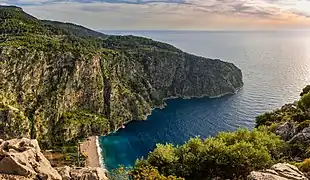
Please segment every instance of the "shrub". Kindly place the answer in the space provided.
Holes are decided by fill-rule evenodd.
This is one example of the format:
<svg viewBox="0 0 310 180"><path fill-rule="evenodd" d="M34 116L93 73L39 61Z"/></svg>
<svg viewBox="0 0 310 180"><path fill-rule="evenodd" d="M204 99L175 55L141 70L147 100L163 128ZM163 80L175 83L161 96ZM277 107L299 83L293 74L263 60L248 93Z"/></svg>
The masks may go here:
<svg viewBox="0 0 310 180"><path fill-rule="evenodd" d="M309 91L310 93L310 85L308 85L304 88L303 89L300 95L301 96L302 96L308 93Z"/></svg>
<svg viewBox="0 0 310 180"><path fill-rule="evenodd" d="M157 145L157 148L152 152L151 152L146 160L141 160L137 161L135 168L139 168L147 166L155 167L160 173L166 176L173 175L179 177L183 177L187 179L195 179L219 177L235 179L238 178L243 178L247 176L249 172L268 167L280 157L282 148L284 147L284 142L279 137L272 133L269 133L262 128L259 130L250 131L243 129L241 129L235 132L229 132L221 133L214 138L208 138L202 142L198 137L191 139L182 146L174 146L170 144L164 145Z"/></svg>
<svg viewBox="0 0 310 180"><path fill-rule="evenodd" d="M303 95L301 98L299 102L299 106L305 110L309 108L310 108L310 92L308 92L308 93Z"/></svg>
<svg viewBox="0 0 310 180"><path fill-rule="evenodd" d="M179 178L175 176L170 175L168 176L167 177L159 173L158 169L153 166L147 165L142 165L144 166L139 166L135 168L134 169L131 174L130 177L135 180L184 180L184 178Z"/></svg>
<svg viewBox="0 0 310 180"><path fill-rule="evenodd" d="M310 170L310 158L306 159L303 161L303 162L295 164L300 170L304 172L308 172L309 174Z"/></svg>

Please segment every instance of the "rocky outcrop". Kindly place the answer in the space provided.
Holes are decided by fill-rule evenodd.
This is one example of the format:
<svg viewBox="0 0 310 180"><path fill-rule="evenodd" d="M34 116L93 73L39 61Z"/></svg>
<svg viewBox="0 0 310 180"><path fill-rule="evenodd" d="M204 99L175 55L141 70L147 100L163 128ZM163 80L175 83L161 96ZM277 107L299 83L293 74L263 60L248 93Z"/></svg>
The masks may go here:
<svg viewBox="0 0 310 180"><path fill-rule="evenodd" d="M14 139L6 141L0 139L0 179L11 180L108 180L107 171L101 168L84 167L82 168L65 166L54 169L49 162L43 155L38 144L37 140L32 140L25 138L20 139Z"/></svg>
<svg viewBox="0 0 310 180"><path fill-rule="evenodd" d="M67 166L59 168L57 168L57 170L64 180L108 180L107 171L101 168L94 168L90 167L78 168L71 168Z"/></svg>
<svg viewBox="0 0 310 180"><path fill-rule="evenodd" d="M280 136L283 140L288 141L298 132L296 132L297 126L297 124L296 123L292 121L290 121L283 123L284 124L278 126L275 131L276 134Z"/></svg>
<svg viewBox="0 0 310 180"><path fill-rule="evenodd" d="M310 146L310 128L309 126L303 129L302 130L302 131L293 136L288 142L288 143L293 144L308 144L306 145Z"/></svg>
<svg viewBox="0 0 310 180"><path fill-rule="evenodd" d="M309 146L310 142L310 127L307 121L303 121L306 123L298 123L293 121L289 121L287 122L286 122L281 125L277 126L275 133L280 136L281 136L281 138L290 144L297 144L307 146Z"/></svg>
<svg viewBox="0 0 310 180"><path fill-rule="evenodd" d="M267 169L263 171L254 171L246 178L249 180L307 180L307 179L302 172L298 170L298 168L292 165L285 163L274 164L270 169Z"/></svg>
<svg viewBox="0 0 310 180"><path fill-rule="evenodd" d="M31 140L24 138L22 139L14 139L6 141L1 140L0 151L0 174L14 175L21 176L25 178L52 180L60 180L61 177L56 170L52 168L49 162L43 155L40 150L37 140ZM1 175L4 176L6 175Z"/></svg>

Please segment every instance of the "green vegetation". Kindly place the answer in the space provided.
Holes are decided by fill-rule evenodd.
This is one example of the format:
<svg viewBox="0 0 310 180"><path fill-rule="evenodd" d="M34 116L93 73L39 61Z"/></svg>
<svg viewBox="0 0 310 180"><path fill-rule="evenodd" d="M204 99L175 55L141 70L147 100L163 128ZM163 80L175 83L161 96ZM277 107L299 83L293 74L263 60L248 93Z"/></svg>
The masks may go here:
<svg viewBox="0 0 310 180"><path fill-rule="evenodd" d="M92 135L101 134L107 134L109 131L109 124L108 120L104 117L84 110L85 111L81 111L67 112L63 113L59 120L55 126L53 138L55 138L55 142L56 142L54 145L62 146L66 144L72 143L75 145L74 143L78 141L79 139L83 139L88 137Z"/></svg>
<svg viewBox="0 0 310 180"><path fill-rule="evenodd" d="M281 153L284 147L284 142L274 134L261 129L256 129L251 132L245 129L241 129L235 132L229 132L221 133L213 138L208 138L203 141L199 137L191 139L182 146L174 146L170 144L163 145L158 144L154 151L150 153L146 160L141 159L137 161L134 170L137 173L145 167L155 167L161 173L166 176L171 175L182 177L186 179L198 179L220 177L235 179L241 178L245 178L251 171L266 168L268 167L280 159L283 154Z"/></svg>
<svg viewBox="0 0 310 180"><path fill-rule="evenodd" d="M309 91L310 93L310 85L308 85L304 88L303 89L300 95L301 96L302 96L308 93Z"/></svg>
<svg viewBox="0 0 310 180"><path fill-rule="evenodd" d="M299 106L304 110L306 110L310 108L310 93L308 92L309 93L305 94L302 96L300 101L299 102Z"/></svg>
<svg viewBox="0 0 310 180"><path fill-rule="evenodd" d="M309 159L305 159L303 162L298 164L297 166L299 167L301 171L308 172L310 173L310 157Z"/></svg>

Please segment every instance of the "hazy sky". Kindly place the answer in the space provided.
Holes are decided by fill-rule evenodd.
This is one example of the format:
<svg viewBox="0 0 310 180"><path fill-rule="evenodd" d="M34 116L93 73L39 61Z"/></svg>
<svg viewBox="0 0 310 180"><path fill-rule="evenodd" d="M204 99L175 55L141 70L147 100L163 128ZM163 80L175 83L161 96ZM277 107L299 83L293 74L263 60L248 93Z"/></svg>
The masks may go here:
<svg viewBox="0 0 310 180"><path fill-rule="evenodd" d="M310 29L310 0L0 0L0 4L5 4L17 5L23 7L25 11L39 18L72 22L87 26L94 29L101 30L109 30L154 29L159 29L164 30L168 29L199 30L237 30L290 29Z"/></svg>

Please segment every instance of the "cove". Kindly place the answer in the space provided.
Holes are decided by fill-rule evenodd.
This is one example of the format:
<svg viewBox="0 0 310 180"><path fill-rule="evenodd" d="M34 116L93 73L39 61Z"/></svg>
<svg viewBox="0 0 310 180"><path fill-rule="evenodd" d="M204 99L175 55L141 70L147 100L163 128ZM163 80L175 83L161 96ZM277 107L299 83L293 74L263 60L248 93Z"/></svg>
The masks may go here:
<svg viewBox="0 0 310 180"><path fill-rule="evenodd" d="M245 119L239 119L237 113L235 118L231 118L232 114L227 113L231 106L232 101L235 101L235 96L239 96L238 95L227 95L223 97L210 99L206 97L205 98L181 99L172 99L166 101L167 107L163 109L154 109L151 115L147 119L146 121L134 121L127 124L125 128L118 131L105 137L99 137L100 145L102 146L105 165L109 170L119 167L119 165L123 165L127 167L132 166L137 158L146 157L149 151L153 150L157 143L167 143L182 144L191 137L199 136L203 138L216 135L217 132L222 131L232 131L239 127L247 127L251 128L253 126L253 122Z"/></svg>
<svg viewBox="0 0 310 180"><path fill-rule="evenodd" d="M263 113L280 107L284 104L297 100L303 87L310 83L310 32L296 32L292 31L288 32L205 32L183 31L136 31L134 32L117 32L114 34L130 34L143 36L169 43L185 51L206 57L222 59L233 63L241 69L243 74L244 87L236 94L212 99L206 98L180 99L166 100L167 107L163 109L155 109L146 121L136 121L128 123L125 128L107 136L99 138L99 143L102 149L102 156L108 170L116 168L121 164L127 167L132 166L137 158L146 157L149 152L154 149L157 143L165 143L182 144L191 137L199 136L203 138L216 135L219 131L232 131L240 127L245 128L253 128L255 124L255 117Z"/></svg>

